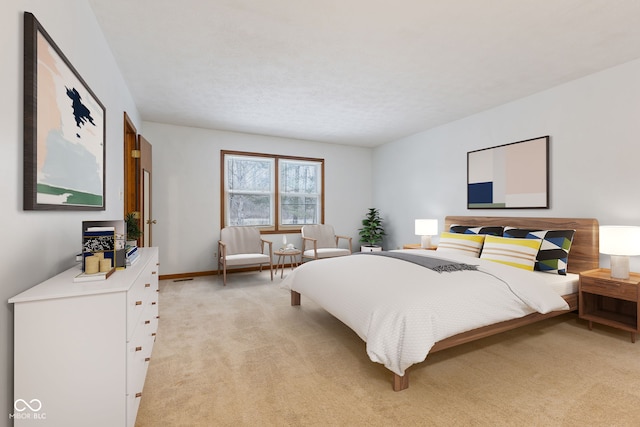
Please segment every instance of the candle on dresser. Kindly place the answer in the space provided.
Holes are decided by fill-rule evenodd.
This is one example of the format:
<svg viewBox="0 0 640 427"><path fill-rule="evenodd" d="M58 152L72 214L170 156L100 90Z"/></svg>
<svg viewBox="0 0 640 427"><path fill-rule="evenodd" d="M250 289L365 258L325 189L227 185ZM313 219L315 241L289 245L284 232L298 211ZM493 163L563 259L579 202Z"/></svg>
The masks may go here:
<svg viewBox="0 0 640 427"><path fill-rule="evenodd" d="M94 274L99 272L99 263L100 259L98 257L94 256L89 256L85 258L85 273L88 274Z"/></svg>
<svg viewBox="0 0 640 427"><path fill-rule="evenodd" d="M99 271L102 272L107 272L111 270L111 259L107 258L105 259L101 259L99 262Z"/></svg>

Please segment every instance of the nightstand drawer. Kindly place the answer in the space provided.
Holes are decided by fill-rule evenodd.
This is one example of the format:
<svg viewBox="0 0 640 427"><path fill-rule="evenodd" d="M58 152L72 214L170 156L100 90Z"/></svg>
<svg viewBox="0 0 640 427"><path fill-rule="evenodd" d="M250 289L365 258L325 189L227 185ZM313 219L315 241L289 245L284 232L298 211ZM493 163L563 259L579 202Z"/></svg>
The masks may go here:
<svg viewBox="0 0 640 427"><path fill-rule="evenodd" d="M587 277L581 277L580 290L583 292L595 293L600 295L632 301L638 301L638 286L634 284L624 283Z"/></svg>

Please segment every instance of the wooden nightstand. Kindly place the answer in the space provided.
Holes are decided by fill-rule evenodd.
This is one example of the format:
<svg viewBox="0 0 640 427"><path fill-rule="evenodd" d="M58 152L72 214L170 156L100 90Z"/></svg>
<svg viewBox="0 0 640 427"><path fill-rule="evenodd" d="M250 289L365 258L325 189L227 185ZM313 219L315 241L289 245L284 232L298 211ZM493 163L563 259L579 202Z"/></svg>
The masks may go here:
<svg viewBox="0 0 640 427"><path fill-rule="evenodd" d="M579 318L588 320L590 331L592 327L592 321L630 332L631 336L631 343L635 342L636 334L640 332L639 305L640 273L630 273L630 279L618 279L610 278L610 269L595 269L580 273L579 292Z"/></svg>
<svg viewBox="0 0 640 427"><path fill-rule="evenodd" d="M422 249L421 244L404 244L403 247L403 249L419 249L432 250L436 250L437 248L437 246L432 246L428 248L423 248Z"/></svg>

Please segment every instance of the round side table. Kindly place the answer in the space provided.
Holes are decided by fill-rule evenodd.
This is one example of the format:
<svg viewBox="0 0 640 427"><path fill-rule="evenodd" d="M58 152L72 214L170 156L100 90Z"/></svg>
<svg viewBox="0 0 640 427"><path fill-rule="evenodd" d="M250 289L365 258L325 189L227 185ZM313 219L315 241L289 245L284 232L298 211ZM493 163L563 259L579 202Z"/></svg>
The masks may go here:
<svg viewBox="0 0 640 427"><path fill-rule="evenodd" d="M302 252L297 249L279 249L273 252L278 258L276 265L276 274L277 276L278 269L281 268L281 279L283 276L284 270L286 262L286 258L289 257L289 262L292 270L298 266L298 257Z"/></svg>

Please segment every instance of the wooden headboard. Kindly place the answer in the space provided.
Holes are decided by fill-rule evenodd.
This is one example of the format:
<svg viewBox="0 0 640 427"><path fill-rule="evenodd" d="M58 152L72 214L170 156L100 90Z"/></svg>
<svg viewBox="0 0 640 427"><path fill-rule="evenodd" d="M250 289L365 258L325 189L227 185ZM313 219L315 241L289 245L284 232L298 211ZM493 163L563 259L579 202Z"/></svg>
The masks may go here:
<svg viewBox="0 0 640 427"><path fill-rule="evenodd" d="M467 216L446 216L444 231L448 231L452 224L474 226L508 226L546 230L551 229L571 229L576 230L569 254L567 270L572 273L577 273L587 270L599 268L599 225L597 219L583 218L556 218L534 217L489 217Z"/></svg>

